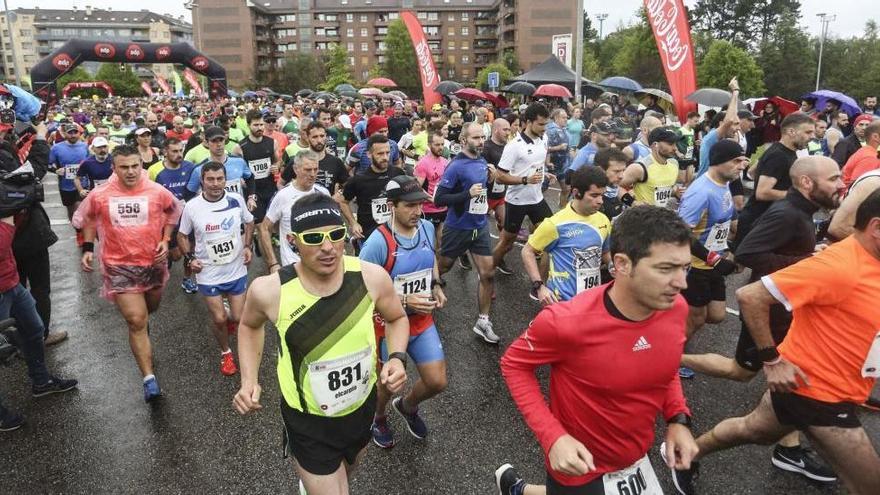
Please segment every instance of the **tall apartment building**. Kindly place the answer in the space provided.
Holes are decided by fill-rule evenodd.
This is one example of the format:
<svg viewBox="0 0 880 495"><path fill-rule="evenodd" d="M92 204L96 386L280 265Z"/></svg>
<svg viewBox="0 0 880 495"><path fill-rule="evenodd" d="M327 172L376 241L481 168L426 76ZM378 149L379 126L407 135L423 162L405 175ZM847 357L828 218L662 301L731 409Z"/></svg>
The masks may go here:
<svg viewBox="0 0 880 495"><path fill-rule="evenodd" d="M192 4L195 46L225 66L230 86L239 87L281 66L289 52L319 52L340 44L347 48L354 78L365 80L373 67L385 61L385 38L389 23L395 20L403 9L415 11L424 30L441 78L465 82L472 81L481 68L497 60L505 51L515 51L521 69L528 70L551 55L552 35L576 32L576 0L545 2L529 0L266 0L195 0Z"/></svg>
<svg viewBox="0 0 880 495"><path fill-rule="evenodd" d="M98 9L87 6L83 9L60 10L50 9L15 9L0 17L0 48L2 72L8 82L15 82L19 80L14 68L12 44L13 40L19 66L27 79L31 68L41 59L72 38L92 39L108 41L155 42L175 43L180 42L192 43L192 25L179 17L175 18L168 14L157 14L144 9L137 11L118 11L110 9ZM154 64L151 70L164 76L170 74L170 66L166 64Z"/></svg>

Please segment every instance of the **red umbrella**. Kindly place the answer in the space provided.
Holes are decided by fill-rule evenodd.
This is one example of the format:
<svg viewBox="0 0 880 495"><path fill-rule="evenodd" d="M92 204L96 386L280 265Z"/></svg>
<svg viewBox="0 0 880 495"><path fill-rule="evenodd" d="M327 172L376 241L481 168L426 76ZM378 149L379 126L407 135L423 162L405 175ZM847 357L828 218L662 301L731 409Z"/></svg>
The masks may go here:
<svg viewBox="0 0 880 495"><path fill-rule="evenodd" d="M753 111L755 115L760 115L767 103L773 103L776 107L780 116L784 117L789 114L799 111L800 105L792 101L777 96L773 96L769 98L760 100L755 103Z"/></svg>
<svg viewBox="0 0 880 495"><path fill-rule="evenodd" d="M493 105L497 108L506 108L510 105L507 100L504 96L499 93L495 92L485 92L488 101L492 102Z"/></svg>
<svg viewBox="0 0 880 495"><path fill-rule="evenodd" d="M457 97L467 101L484 100L489 99L486 93L482 91L475 88L464 88L452 93Z"/></svg>
<svg viewBox="0 0 880 495"><path fill-rule="evenodd" d="M369 80L367 84L371 86L384 87L397 87L397 84L392 80L388 78L376 78Z"/></svg>
<svg viewBox="0 0 880 495"><path fill-rule="evenodd" d="M573 97L570 91L566 87L555 84L545 84L538 87L532 96L535 97L541 96L565 98L571 98Z"/></svg>

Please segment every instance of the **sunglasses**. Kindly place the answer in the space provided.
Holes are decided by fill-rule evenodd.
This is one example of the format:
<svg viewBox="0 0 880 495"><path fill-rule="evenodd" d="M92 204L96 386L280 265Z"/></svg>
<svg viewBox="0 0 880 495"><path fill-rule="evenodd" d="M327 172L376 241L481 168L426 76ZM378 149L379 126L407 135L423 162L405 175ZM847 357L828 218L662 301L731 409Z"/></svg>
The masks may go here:
<svg viewBox="0 0 880 495"><path fill-rule="evenodd" d="M295 233L300 242L306 245L313 246L317 246L324 243L325 239L329 239L331 242L336 243L343 241L345 239L347 232L347 228L344 226L325 232L317 232Z"/></svg>

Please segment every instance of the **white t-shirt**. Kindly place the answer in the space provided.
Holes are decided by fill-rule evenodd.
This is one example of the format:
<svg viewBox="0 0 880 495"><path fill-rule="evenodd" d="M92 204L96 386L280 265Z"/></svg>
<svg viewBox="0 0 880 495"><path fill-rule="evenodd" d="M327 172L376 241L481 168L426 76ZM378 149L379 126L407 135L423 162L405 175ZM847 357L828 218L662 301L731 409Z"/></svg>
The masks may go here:
<svg viewBox="0 0 880 495"><path fill-rule="evenodd" d="M516 138L505 146L497 167L515 177L529 177L537 171L545 173L545 162L547 154L547 142L545 137L533 140L521 132ZM508 186L505 198L506 202L515 205L532 205L540 203L543 199L542 182L535 184L521 184Z"/></svg>
<svg viewBox="0 0 880 495"><path fill-rule="evenodd" d="M287 238L290 232L291 208L300 198L311 193L318 192L330 196L328 190L322 186L315 184L311 190L307 191L301 191L295 187L295 183L292 182L275 194L270 204L265 217L273 223L278 224L281 261L281 265L284 266L298 262L300 258L294 251Z"/></svg>
<svg viewBox="0 0 880 495"><path fill-rule="evenodd" d="M185 235L194 233L195 239L194 256L203 266L201 272L196 274L196 282L201 285L218 285L234 281L247 275L247 269L244 264L242 230L242 225L253 222L254 218L247 208L245 200L239 194L227 192L216 202L207 201L201 194L187 202L181 218L179 232Z"/></svg>

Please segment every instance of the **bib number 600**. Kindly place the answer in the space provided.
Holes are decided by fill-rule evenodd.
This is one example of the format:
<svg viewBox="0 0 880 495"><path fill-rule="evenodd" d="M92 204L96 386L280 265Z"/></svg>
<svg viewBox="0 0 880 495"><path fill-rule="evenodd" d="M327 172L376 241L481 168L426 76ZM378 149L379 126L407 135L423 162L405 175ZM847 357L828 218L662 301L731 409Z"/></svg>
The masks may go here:
<svg viewBox="0 0 880 495"><path fill-rule="evenodd" d="M636 472L630 475L625 479L618 482L617 485L617 495L640 495L647 487L647 482L640 467Z"/></svg>

